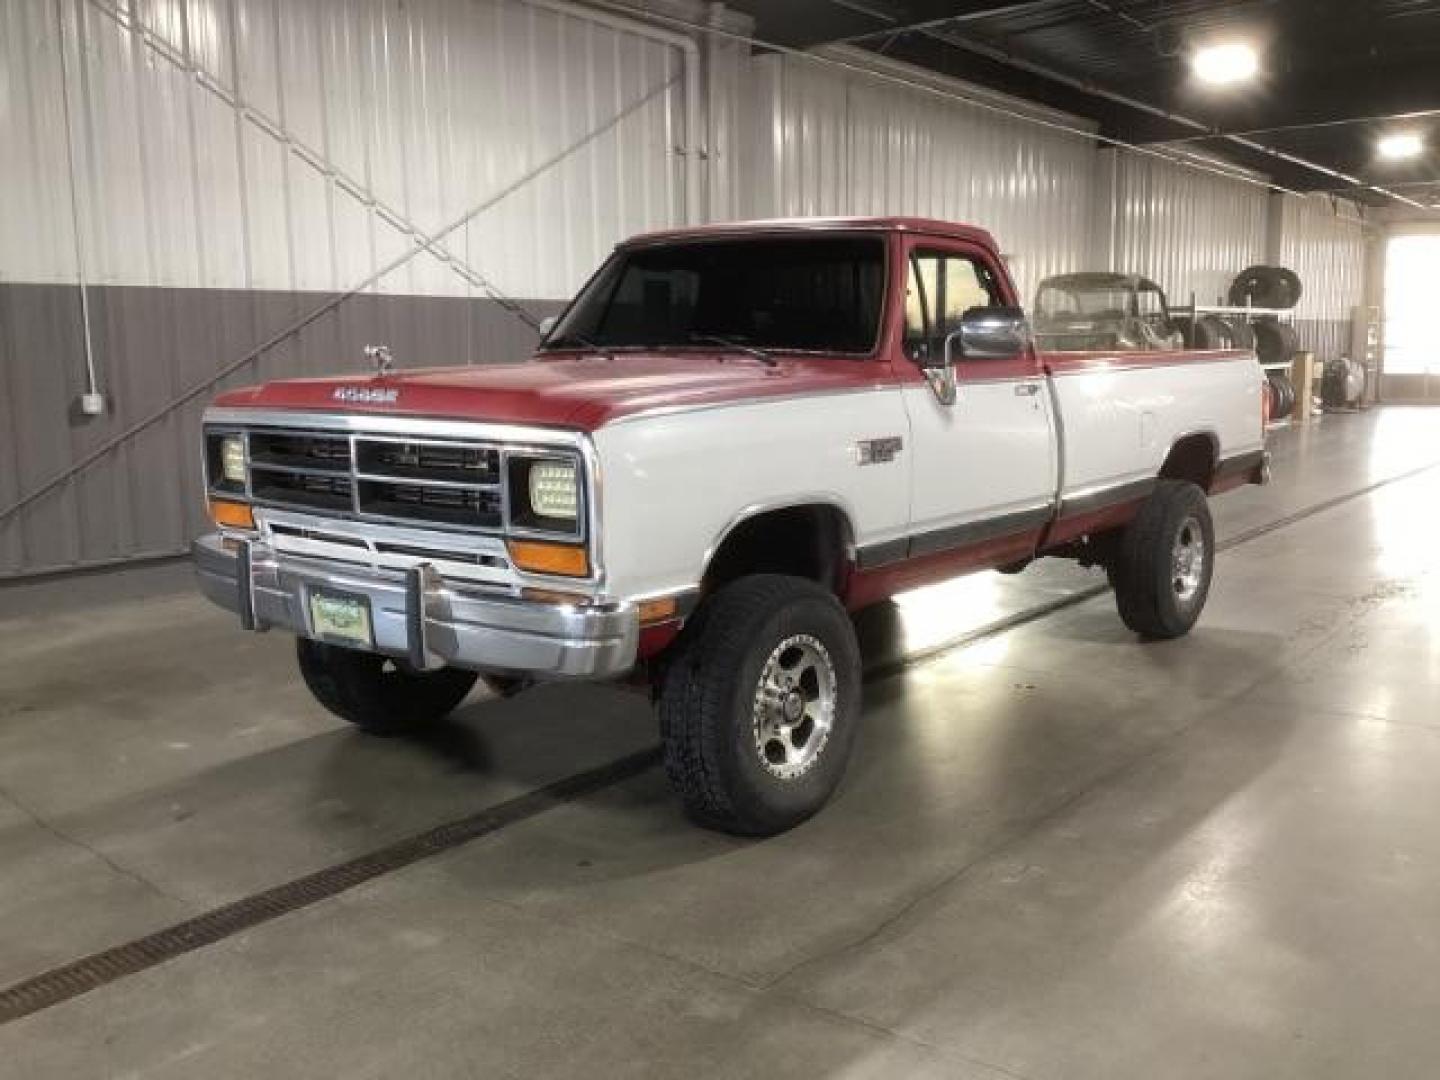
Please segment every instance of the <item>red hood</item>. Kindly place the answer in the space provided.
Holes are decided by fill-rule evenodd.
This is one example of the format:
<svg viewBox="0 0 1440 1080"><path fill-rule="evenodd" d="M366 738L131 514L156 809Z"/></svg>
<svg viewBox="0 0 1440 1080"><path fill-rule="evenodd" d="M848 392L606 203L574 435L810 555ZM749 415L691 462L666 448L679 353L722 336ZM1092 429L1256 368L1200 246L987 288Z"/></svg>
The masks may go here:
<svg viewBox="0 0 1440 1080"><path fill-rule="evenodd" d="M533 360L518 364L426 369L384 375L285 380L225 393L215 403L223 407L337 411L381 415L404 415L552 426L592 430L620 417L656 408L700 405L883 384L893 381L889 364L853 358L781 359L773 367L747 356L701 354L665 355L620 353L613 356L582 356ZM395 391L393 402L376 393L371 401L344 399L344 391Z"/></svg>

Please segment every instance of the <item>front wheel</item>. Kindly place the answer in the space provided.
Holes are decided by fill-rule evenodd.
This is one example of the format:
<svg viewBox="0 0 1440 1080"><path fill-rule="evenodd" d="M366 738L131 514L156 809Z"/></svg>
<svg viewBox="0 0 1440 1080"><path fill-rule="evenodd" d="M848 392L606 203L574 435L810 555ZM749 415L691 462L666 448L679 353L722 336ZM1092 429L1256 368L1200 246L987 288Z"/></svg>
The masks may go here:
<svg viewBox="0 0 1440 1080"><path fill-rule="evenodd" d="M449 668L432 671L416 671L404 663L381 655L342 648L301 638L297 640L297 657L302 677L314 697L331 712L372 734L390 735L400 733L439 719L453 711L473 688L478 676L473 672Z"/></svg>
<svg viewBox="0 0 1440 1080"><path fill-rule="evenodd" d="M1194 626L1207 599L1213 571L1215 548L1213 525L1206 496L1200 487L1187 481L1161 480L1120 538L1119 551L1109 570L1121 618L1130 629L1147 638L1168 639L1185 635Z"/></svg>
<svg viewBox="0 0 1440 1080"><path fill-rule="evenodd" d="M722 588L697 611L664 678L659 707L667 776L693 819L705 826L743 835L771 835L795 826L817 812L831 796L843 774L858 725L861 691L861 658L850 619L835 597L812 581L777 575L753 575Z"/></svg>

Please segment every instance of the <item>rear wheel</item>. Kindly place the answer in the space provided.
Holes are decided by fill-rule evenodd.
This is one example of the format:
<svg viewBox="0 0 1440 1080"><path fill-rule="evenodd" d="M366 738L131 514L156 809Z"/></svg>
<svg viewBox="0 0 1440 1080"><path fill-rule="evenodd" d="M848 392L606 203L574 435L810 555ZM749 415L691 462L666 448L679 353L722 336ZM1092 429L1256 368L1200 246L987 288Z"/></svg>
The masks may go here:
<svg viewBox="0 0 1440 1080"><path fill-rule="evenodd" d="M1214 531L1207 501L1202 489L1189 481L1161 480L1121 537L1118 552L1109 569L1121 618L1130 629L1147 638L1166 639L1183 636L1195 625L1208 596L1214 565Z"/></svg>
<svg viewBox="0 0 1440 1080"><path fill-rule="evenodd" d="M693 819L708 827L746 835L770 835L792 827L816 813L832 794L843 774L858 724L861 689L861 658L850 618L832 594L811 581L778 575L753 575L726 586L707 601L692 620L665 677L660 697L660 716L667 776Z"/></svg>
<svg viewBox="0 0 1440 1080"><path fill-rule="evenodd" d="M370 733L388 735L406 731L441 718L453 711L472 689L478 677L474 672L448 668L435 671L416 671L402 661L376 654L346 649L301 638L297 640L297 657L302 677L314 697L331 712Z"/></svg>

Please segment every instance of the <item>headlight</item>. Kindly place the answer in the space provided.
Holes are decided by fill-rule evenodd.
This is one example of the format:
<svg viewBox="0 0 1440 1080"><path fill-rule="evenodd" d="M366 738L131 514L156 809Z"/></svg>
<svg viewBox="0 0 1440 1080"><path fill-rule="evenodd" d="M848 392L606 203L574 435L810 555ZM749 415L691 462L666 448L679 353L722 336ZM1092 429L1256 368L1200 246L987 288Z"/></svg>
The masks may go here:
<svg viewBox="0 0 1440 1080"><path fill-rule="evenodd" d="M546 461L536 461L529 468L529 498L531 511L539 517L575 521L578 511L578 485L576 468L574 462Z"/></svg>
<svg viewBox="0 0 1440 1080"><path fill-rule="evenodd" d="M243 486L246 479L246 466L244 440L241 435L224 436L221 441L220 453L222 477L225 481Z"/></svg>

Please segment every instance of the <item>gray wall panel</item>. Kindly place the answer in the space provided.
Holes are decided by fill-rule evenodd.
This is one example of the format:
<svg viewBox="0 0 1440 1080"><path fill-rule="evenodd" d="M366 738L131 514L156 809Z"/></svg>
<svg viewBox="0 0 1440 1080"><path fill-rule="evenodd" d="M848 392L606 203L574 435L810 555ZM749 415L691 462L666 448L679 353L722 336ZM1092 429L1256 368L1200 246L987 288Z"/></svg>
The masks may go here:
<svg viewBox="0 0 1440 1080"><path fill-rule="evenodd" d="M0 460L7 462L8 484L17 495L27 490L34 481L70 459L78 440L69 421L74 398L71 389L83 379L83 352L77 308L79 292L73 288L37 286L0 287L0 338L11 424L0 437ZM75 492L62 492L26 517L22 528L0 535L7 548L17 548L22 565L78 556L78 534Z"/></svg>
<svg viewBox="0 0 1440 1080"><path fill-rule="evenodd" d="M535 332L491 300L375 294L352 297L197 398L135 435L68 482L0 525L0 577L181 551L203 526L198 433L203 405L220 390L270 378L364 369L363 345L380 341L391 346L400 367L511 362L527 358L535 344ZM0 283L0 373L6 408L0 440L0 510L157 411L326 300L327 294L103 285L90 288L94 348L108 360L107 414L92 419L78 415L74 404L85 383L77 287ZM540 317L563 308L561 301L526 300L525 308Z"/></svg>

